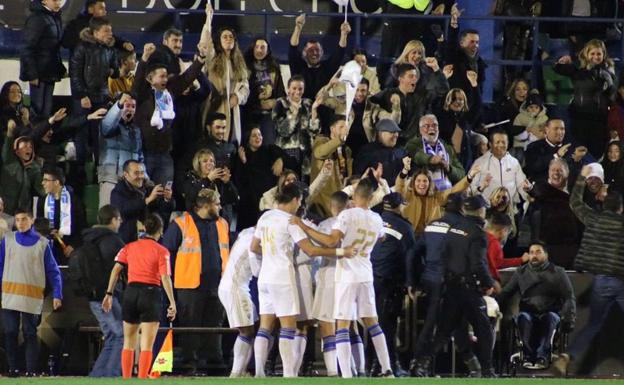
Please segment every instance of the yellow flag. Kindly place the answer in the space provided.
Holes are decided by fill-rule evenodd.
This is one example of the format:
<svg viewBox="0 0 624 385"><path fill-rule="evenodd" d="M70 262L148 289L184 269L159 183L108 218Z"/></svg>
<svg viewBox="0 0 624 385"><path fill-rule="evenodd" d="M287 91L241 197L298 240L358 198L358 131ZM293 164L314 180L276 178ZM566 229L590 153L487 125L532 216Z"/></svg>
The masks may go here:
<svg viewBox="0 0 624 385"><path fill-rule="evenodd" d="M154 375L164 372L172 372L173 364L173 342L172 329L170 329L167 334L159 352L153 364L151 372Z"/></svg>

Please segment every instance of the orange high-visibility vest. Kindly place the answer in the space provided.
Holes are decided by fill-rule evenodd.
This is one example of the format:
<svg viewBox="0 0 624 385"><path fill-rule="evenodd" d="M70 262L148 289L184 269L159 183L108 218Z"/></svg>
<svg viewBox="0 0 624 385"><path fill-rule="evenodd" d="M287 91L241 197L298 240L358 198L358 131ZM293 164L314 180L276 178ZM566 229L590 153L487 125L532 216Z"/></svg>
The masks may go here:
<svg viewBox="0 0 624 385"><path fill-rule="evenodd" d="M182 234L182 242L178 249L176 256L174 275L174 287L182 289L194 289L200 286L200 277L202 268L201 264L202 260L201 255L201 241L198 229L192 217L189 213L184 213L182 216L175 219L175 223L179 226ZM220 255L222 262L222 275L224 271L229 257L229 224L222 218L218 218L216 223L218 236Z"/></svg>

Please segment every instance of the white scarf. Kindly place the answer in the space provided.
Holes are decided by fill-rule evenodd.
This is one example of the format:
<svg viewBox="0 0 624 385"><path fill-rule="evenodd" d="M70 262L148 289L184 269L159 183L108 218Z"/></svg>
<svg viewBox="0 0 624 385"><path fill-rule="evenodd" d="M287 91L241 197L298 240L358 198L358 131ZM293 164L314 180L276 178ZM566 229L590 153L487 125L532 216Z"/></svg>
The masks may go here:
<svg viewBox="0 0 624 385"><path fill-rule="evenodd" d="M60 201L61 206L60 211L60 220L59 235L71 235L71 197L67 189L64 185L61 192ZM48 194L44 206L45 217L50 221L51 228L55 228L54 217L56 201L54 195L55 194Z"/></svg>
<svg viewBox="0 0 624 385"><path fill-rule="evenodd" d="M173 120L175 116L173 101L170 93L166 89L162 91L154 90L155 105L154 112L151 119L151 126L156 126L160 131L164 126L164 120Z"/></svg>

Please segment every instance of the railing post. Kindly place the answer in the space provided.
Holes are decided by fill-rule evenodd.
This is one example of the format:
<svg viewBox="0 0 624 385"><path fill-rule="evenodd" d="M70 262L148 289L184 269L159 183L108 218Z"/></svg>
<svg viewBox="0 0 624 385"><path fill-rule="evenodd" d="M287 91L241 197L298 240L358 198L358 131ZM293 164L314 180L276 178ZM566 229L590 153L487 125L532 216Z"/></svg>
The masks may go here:
<svg viewBox="0 0 624 385"><path fill-rule="evenodd" d="M533 21L532 33L533 35L532 54L531 59L532 61L531 82L532 87L539 87L540 80L537 78L541 74L543 77L543 64L541 58L537 57L539 50L539 20L535 19Z"/></svg>
<svg viewBox="0 0 624 385"><path fill-rule="evenodd" d="M355 46L359 48L362 48L361 41L362 19L362 14L356 14L352 13L353 16L355 16Z"/></svg>

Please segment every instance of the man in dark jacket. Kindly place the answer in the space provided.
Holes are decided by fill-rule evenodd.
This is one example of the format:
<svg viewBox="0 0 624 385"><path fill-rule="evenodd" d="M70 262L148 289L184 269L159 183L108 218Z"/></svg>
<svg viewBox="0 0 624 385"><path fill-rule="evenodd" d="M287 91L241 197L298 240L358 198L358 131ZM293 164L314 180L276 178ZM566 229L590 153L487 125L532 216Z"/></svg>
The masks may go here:
<svg viewBox="0 0 624 385"><path fill-rule="evenodd" d="M31 2L30 7L31 14L26 21L23 32L23 39L24 45L20 59L20 80L30 82L30 98L32 107L37 115L47 117L52 113L54 87L56 82L60 81L66 74L66 70L61 61L60 46L62 30L61 9L62 2L58 0L36 0Z"/></svg>
<svg viewBox="0 0 624 385"><path fill-rule="evenodd" d="M445 291L442 297L442 305L440 310L438 328L431 352L434 356L446 345L451 334L461 323L461 319L465 317L472 326L477 337L478 359L470 352L466 352L463 358L473 376L493 376L492 356L493 334L483 295L490 295L493 291L494 281L490 275L487 263L487 237L483 228L487 203L480 195L468 198L463 203L463 212L465 216L462 220L449 230L442 246L442 260L444 268L444 279Z"/></svg>
<svg viewBox="0 0 624 385"><path fill-rule="evenodd" d="M182 217L177 218L169 227L163 237L163 245L170 251L178 304L180 308L180 326L195 327L214 327L221 326L225 314L217 294L221 275L227 261L227 256L225 250L229 250L229 229L224 219L218 216L221 207L219 194L215 190L202 189L197 196L193 207L189 207ZM208 355L208 361L212 364L223 365L223 358L221 347L221 335L215 334L202 339L191 335L184 340L183 349L184 360L190 375L197 370L200 346L204 353Z"/></svg>
<svg viewBox="0 0 624 385"><path fill-rule="evenodd" d="M479 51L479 31L472 29L463 30L460 34L457 20L456 5L451 12L451 18L448 41L445 56L445 65L452 65L452 75L448 78L450 88L461 88L467 95L472 93L472 87L467 76L467 71L473 71L477 73L477 80L480 91L485 81L485 72L487 65L480 56ZM473 105L472 101L469 101L468 105Z"/></svg>
<svg viewBox="0 0 624 385"><path fill-rule="evenodd" d="M155 44L149 43L144 46L142 58L138 65L134 84L132 89L138 103L135 118L135 122L141 129L143 137L143 149L147 171L151 179L156 183L163 184L173 180L174 172L173 160L170 154L172 143L172 122L175 117L174 100L186 90L199 75L204 62L204 58L196 55L192 65L185 71L179 75L168 76L166 64L151 61L151 57L156 49Z"/></svg>
<svg viewBox="0 0 624 385"><path fill-rule="evenodd" d="M106 3L104 0L86 0L84 10L74 19L69 22L66 27L62 37L62 46L70 51L70 58L74 50L80 42L80 34L82 30L88 27L91 18L99 18L107 16ZM134 51L134 46L129 42L115 35L115 48L120 50L123 49L127 51Z"/></svg>
<svg viewBox="0 0 624 385"><path fill-rule="evenodd" d="M583 202L582 195L587 179L591 172L591 168L585 165L575 185L570 198L570 206L579 219L586 227L579 252L575 261L575 268L595 275L592 287L590 313L588 322L578 334L568 349L568 354L564 354L552 364L560 374L564 374L571 359L578 363L582 363L588 350L592 345L592 341L601 330L613 305L618 304L621 310L624 310L622 299L624 295L624 237L624 222L622 197L619 192L610 192L604 199L602 212L591 208Z"/></svg>
<svg viewBox="0 0 624 385"><path fill-rule="evenodd" d="M336 49L329 59L322 61L323 53L323 48L319 42L314 40L308 41L304 47L303 52L299 52L298 48L300 41L300 37L305 21L305 14L301 14L295 19L296 24L291 37L288 59L292 75L303 75L305 86L303 97L314 100L318 92L332 77L336 72L341 64L344 57L348 34L352 31L348 22L343 22L340 29L340 40Z"/></svg>
<svg viewBox="0 0 624 385"><path fill-rule="evenodd" d="M85 114L106 106L110 99L108 87L108 77L117 78L119 74L119 70L110 20L103 18L92 18L89 23L89 27L84 29L80 33L80 42L73 52L70 62L70 79L73 102L73 111ZM82 195L82 189L86 182L86 174L83 163L87 161L89 143L93 149L96 163L98 162L98 154L99 122L83 126L74 134L74 141L76 148L76 161L72 166L68 179L79 195Z"/></svg>
<svg viewBox="0 0 624 385"><path fill-rule="evenodd" d="M407 376L407 372L402 369L395 348L395 337L398 318L401 312L405 289L405 268L407 259L412 259L416 240L411 224L401 214L401 206L406 204L399 193L393 192L383 197L383 206L384 210L381 215L383 221L385 237L382 241L377 242L371 253L371 260L373 268L376 307L379 315L379 323L386 334L387 345L393 371L396 377Z"/></svg>
<svg viewBox="0 0 624 385"><path fill-rule="evenodd" d="M451 193L448 198L443 217L430 223L425 227L423 235L416 242L414 254L409 255L406 261L406 283L411 300L416 301L418 290L422 290L424 294L427 308L426 317L419 334L414 353L414 357L410 364L410 371L413 376L426 377L430 375L431 358L426 354L431 350L431 346L437 321L443 282L442 246L449 230L464 219L461 213L462 193Z"/></svg>
<svg viewBox="0 0 624 385"><path fill-rule="evenodd" d="M383 167L383 178L387 181L390 186L394 185L397 176L401 171L403 167L403 159L409 155L406 150L396 145L401 131L397 124L392 119L380 119L376 125L377 137L376 141L363 146L354 161L353 172L355 174L363 175L367 168L371 167L375 170L380 162Z"/></svg>
<svg viewBox="0 0 624 385"><path fill-rule="evenodd" d="M532 243L529 248L530 262L518 268L499 296L499 300L503 301L519 292L520 296L520 309L515 321L522 341L525 361L524 366L533 369L544 369L548 366L552 349L552 338L561 321L562 331L569 332L574 328L576 313L576 306L574 292L571 282L564 269L548 261L548 252L545 245L540 243Z"/></svg>
<svg viewBox="0 0 624 385"><path fill-rule="evenodd" d="M102 299L105 295L106 287L96 287L94 295L88 298L90 308L102 331L104 339L104 345L89 375L91 377L119 377L121 373L121 353L123 346L123 330L121 308L121 292L117 289L113 296L111 311L104 312L101 305ZM108 276L114 264L114 260L117 254L125 244L118 233L121 222L121 215L118 209L110 205L106 205L99 209L97 217L98 224L82 232L85 243L91 243L97 247L106 267L102 274Z"/></svg>
<svg viewBox="0 0 624 385"><path fill-rule="evenodd" d="M175 28L171 28L166 30L163 36L162 44L157 45L155 51L150 59L156 62L164 64L166 66L168 75L178 75L181 73L180 60L179 55L181 54L183 46L183 32Z"/></svg>
<svg viewBox="0 0 624 385"><path fill-rule="evenodd" d="M111 193L111 204L119 209L123 220L119 233L124 242L128 243L137 239L138 230L138 222L144 220L145 216L148 212L157 212L163 219L163 223L168 223L168 220L174 208L171 189L165 189L162 185L158 184L150 187L146 186L145 169L143 164L135 160L129 160L124 163L123 179L115 186Z"/></svg>

